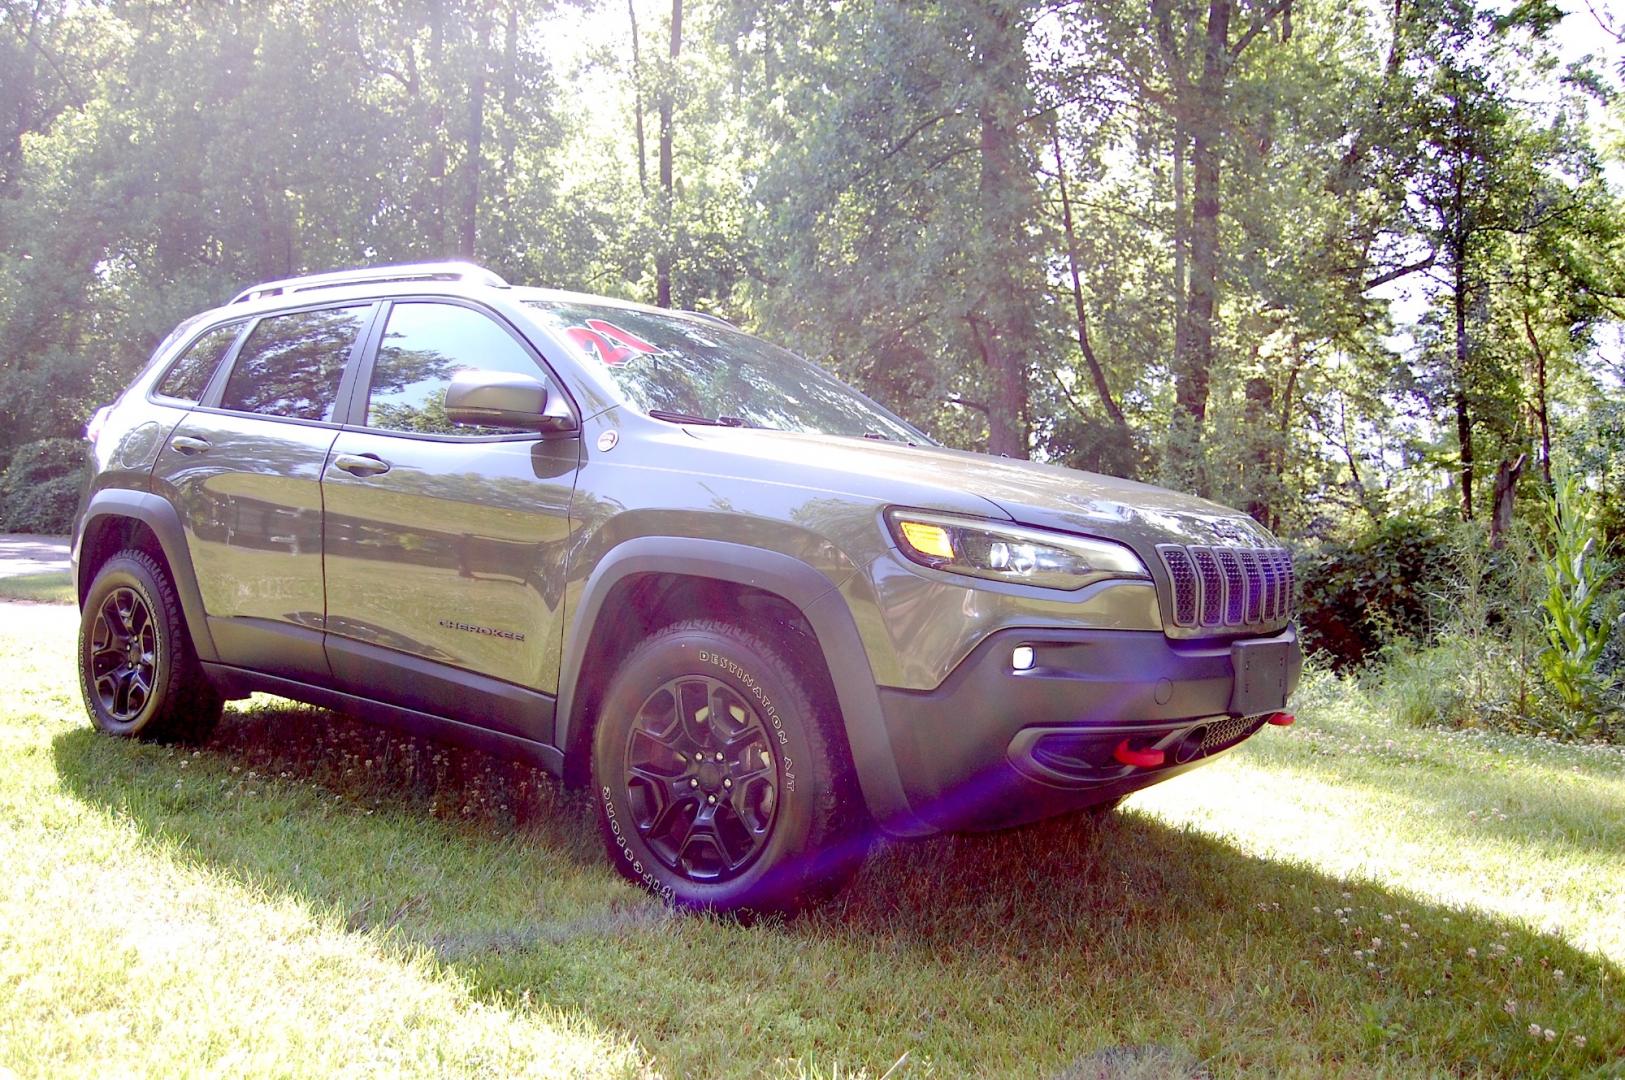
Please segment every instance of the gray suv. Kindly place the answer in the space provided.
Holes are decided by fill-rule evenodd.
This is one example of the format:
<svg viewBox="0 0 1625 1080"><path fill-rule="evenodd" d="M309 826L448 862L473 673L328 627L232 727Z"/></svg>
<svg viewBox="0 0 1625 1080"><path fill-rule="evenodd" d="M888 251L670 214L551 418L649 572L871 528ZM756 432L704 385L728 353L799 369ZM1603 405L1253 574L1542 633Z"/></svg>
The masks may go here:
<svg viewBox="0 0 1625 1080"><path fill-rule="evenodd" d="M91 421L92 477L75 533L82 691L95 726L111 734L170 740L205 739L227 700L263 691L535 761L592 791L609 857L624 874L683 906L792 909L841 884L874 837L1010 825L1069 810L1102 807L1210 759L1277 722L1299 675L1290 554L1250 518L1212 503L1133 482L949 449L810 363L710 316L510 284L474 265L424 264L269 281L179 325L130 387Z"/></svg>

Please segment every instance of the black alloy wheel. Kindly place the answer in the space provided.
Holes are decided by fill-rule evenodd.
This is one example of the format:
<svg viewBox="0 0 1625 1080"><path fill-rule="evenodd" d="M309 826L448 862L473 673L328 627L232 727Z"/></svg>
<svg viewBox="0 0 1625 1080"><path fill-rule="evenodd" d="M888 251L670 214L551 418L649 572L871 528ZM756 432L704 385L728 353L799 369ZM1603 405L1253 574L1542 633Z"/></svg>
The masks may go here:
<svg viewBox="0 0 1625 1080"><path fill-rule="evenodd" d="M167 568L151 552L128 548L107 559L96 572L83 598L78 642L80 686L87 710L96 727L107 734L168 742L200 743L206 739L222 715L222 699L208 680L194 652L180 602Z"/></svg>
<svg viewBox="0 0 1625 1080"><path fill-rule="evenodd" d="M716 677L687 674L664 683L644 700L627 735L625 780L632 822L646 845L665 867L695 882L720 883L737 876L760 855L771 832L779 803L779 779L766 725L752 704Z"/></svg>
<svg viewBox="0 0 1625 1080"><path fill-rule="evenodd" d="M130 723L138 717L151 698L156 680L160 643L152 611L145 601L133 588L123 587L109 592L95 613L90 644L91 682L101 705L109 717L120 723Z"/></svg>
<svg viewBox="0 0 1625 1080"><path fill-rule="evenodd" d="M591 740L591 773L606 851L619 873L677 906L745 914L791 913L830 894L853 874L867 849L870 832L831 694L807 669L786 659L805 646L722 619L692 619L655 630L619 662L598 705Z"/></svg>

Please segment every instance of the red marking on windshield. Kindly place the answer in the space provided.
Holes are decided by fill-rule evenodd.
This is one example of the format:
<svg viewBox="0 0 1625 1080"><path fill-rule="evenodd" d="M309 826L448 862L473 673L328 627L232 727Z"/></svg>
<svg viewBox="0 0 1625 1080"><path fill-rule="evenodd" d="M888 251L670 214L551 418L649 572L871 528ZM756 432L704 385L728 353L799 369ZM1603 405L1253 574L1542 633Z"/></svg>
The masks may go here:
<svg viewBox="0 0 1625 1080"><path fill-rule="evenodd" d="M614 324L600 319L588 319L585 326L570 327L565 332L578 346L596 355L601 362L609 366L617 366L640 355L648 355L660 352L659 348Z"/></svg>

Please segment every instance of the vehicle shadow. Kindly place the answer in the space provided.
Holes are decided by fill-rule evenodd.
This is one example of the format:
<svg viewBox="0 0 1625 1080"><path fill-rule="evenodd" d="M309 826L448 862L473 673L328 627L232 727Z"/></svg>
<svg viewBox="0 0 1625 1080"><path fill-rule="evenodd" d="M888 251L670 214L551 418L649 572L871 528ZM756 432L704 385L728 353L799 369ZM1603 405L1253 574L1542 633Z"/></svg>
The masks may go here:
<svg viewBox="0 0 1625 1080"><path fill-rule="evenodd" d="M1097 825L1077 816L1003 833L879 844L854 883L826 906L797 919L745 925L727 918L675 915L607 870L589 805L529 766L395 734L322 710L280 705L233 711L200 755L132 745L78 730L55 736L51 752L66 791L134 826L160 846L339 918L387 948L426 949L485 1001L519 1012L543 1003L634 1038L666 1075L747 1075L809 1068L884 1071L903 1053L942 1074L1072 1076L1485 1072L1528 1075L1610 1067L1609 1047L1625 1046L1625 1021L1611 1005L1625 969L1510 921L1324 875L1304 866L1253 857L1209 836L1122 812Z"/></svg>

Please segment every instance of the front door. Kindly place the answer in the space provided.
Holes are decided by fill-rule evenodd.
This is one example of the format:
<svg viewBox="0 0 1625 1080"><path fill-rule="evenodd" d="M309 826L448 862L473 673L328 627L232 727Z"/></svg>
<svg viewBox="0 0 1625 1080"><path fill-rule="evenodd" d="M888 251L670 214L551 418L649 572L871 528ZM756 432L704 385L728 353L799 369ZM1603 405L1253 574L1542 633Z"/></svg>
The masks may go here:
<svg viewBox="0 0 1625 1080"><path fill-rule="evenodd" d="M459 370L476 369L527 373L559 385L520 336L490 312L450 301L394 301L386 311L374 362L361 368L355 423L338 434L324 476L328 659L342 689L532 739L550 743L563 623L562 599L570 506L580 455L579 439L450 425L443 410L446 387Z"/></svg>
<svg viewBox="0 0 1625 1080"><path fill-rule="evenodd" d="M223 662L302 680L328 681L328 670L322 643L324 607L321 475L338 430L334 414L347 364L374 307L370 304L320 308L262 318L249 330L228 370L216 375L197 406L175 427L157 460L153 479L181 513L210 631Z"/></svg>

